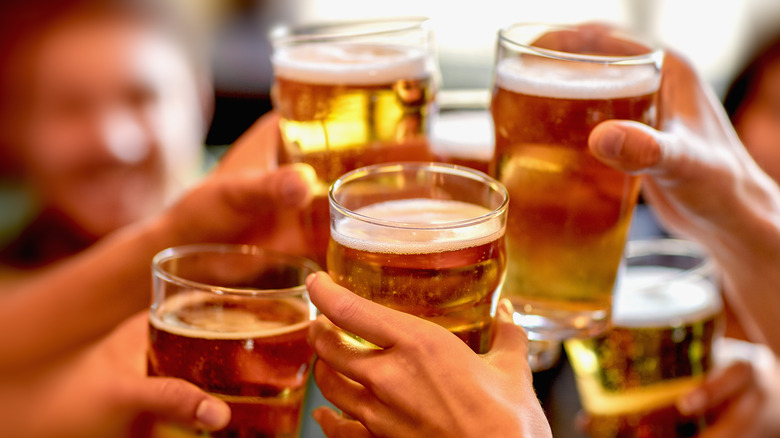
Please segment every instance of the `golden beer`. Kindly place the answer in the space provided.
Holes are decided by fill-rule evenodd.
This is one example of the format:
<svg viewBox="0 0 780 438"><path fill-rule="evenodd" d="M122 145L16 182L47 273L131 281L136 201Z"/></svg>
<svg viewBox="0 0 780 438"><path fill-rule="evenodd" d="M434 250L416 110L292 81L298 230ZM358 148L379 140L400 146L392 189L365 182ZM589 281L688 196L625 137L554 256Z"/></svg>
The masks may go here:
<svg viewBox="0 0 780 438"><path fill-rule="evenodd" d="M434 93L432 62L428 47L421 45L397 45L392 42L370 41L354 41L345 39L278 44L272 57L274 80L272 95L274 106L281 116L280 127L285 155L289 161L311 164L316 171L320 185L319 195L308 212L303 215L304 226L314 247L316 257L321 261L324 257L328 239L327 188L340 176L348 171L371 164L398 161L430 161L432 157L426 139L430 113L433 109Z"/></svg>
<svg viewBox="0 0 780 438"><path fill-rule="evenodd" d="M675 408L675 400L698 386L713 364L713 341L720 333L721 302L718 289L712 280L702 275L685 278L686 272L681 269L657 266L629 267L614 301L614 326L610 331L591 339L573 339L565 342L565 346L574 370L582 404L590 418L587 429L590 436L597 438L625 437L666 438L693 436L697 433L703 419L682 418Z"/></svg>
<svg viewBox="0 0 780 438"><path fill-rule="evenodd" d="M409 164L371 168L365 171L360 169L339 180L331 191L331 237L327 260L329 272L334 281L357 294L380 304L430 320L446 328L459 337L476 352L483 353L489 349L494 315L505 275L506 257L504 245L506 194L497 182L491 187L487 176L469 169L441 164Z"/></svg>
<svg viewBox="0 0 780 438"><path fill-rule="evenodd" d="M562 339L594 335L608 329L613 288L639 186L639 178L612 169L595 159L588 151L587 141L589 133L600 122L611 119L635 120L652 126L656 124L660 75L656 64L606 66L602 63L582 62L523 54L500 58L496 66L494 91L491 107L495 129L495 154L490 173L505 184L512 200L508 217L507 246L509 260L504 294L514 303L517 322L525 327L531 339Z"/></svg>

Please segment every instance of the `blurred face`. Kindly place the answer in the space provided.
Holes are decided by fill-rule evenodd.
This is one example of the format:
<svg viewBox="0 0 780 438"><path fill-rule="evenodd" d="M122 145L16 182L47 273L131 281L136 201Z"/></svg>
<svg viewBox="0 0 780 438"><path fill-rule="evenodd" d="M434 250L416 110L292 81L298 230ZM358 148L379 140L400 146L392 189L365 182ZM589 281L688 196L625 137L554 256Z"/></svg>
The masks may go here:
<svg viewBox="0 0 780 438"><path fill-rule="evenodd" d="M764 71L756 90L755 97L744 105L735 126L737 132L750 153L756 161L775 181L780 182L780 60L770 64Z"/></svg>
<svg viewBox="0 0 780 438"><path fill-rule="evenodd" d="M182 51L164 36L138 23L116 20L75 22L58 28L45 37L35 53L29 78L31 90L20 138L22 162L32 185L40 194L45 205L61 213L86 236L101 237L121 227L154 214L193 177L200 163L203 120L195 79Z"/></svg>

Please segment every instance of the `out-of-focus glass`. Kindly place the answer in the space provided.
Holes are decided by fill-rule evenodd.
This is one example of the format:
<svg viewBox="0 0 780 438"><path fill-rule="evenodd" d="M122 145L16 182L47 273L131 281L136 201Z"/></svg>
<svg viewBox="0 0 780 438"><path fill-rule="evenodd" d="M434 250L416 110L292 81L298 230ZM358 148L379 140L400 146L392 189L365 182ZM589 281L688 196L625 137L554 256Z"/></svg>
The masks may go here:
<svg viewBox="0 0 780 438"><path fill-rule="evenodd" d="M150 341L148 355L148 375L182 378L227 402L233 414L227 429L207 435L203 432L193 432L188 436L298 438L306 385L313 359L313 351L307 343L307 330L317 311L310 303L304 282L307 275L320 269L313 261L249 246L204 245L171 248L160 252L153 260L153 304L150 311ZM162 425L156 432L155 437L182 436L186 432Z"/></svg>
<svg viewBox="0 0 780 438"><path fill-rule="evenodd" d="M430 116L433 111L438 71L433 54L432 32L428 20L423 17L316 26L287 30L274 37L272 61L274 76L272 95L274 108L281 114L280 127L286 161L309 163L318 172L319 190L311 208L303 213L302 220L316 260L323 264L328 241L328 211L327 188L345 172L371 164L399 161L428 161L432 159L426 138Z"/></svg>
<svg viewBox="0 0 780 438"><path fill-rule="evenodd" d="M515 321L525 327L531 339L557 340L596 335L609 327L613 288L639 186L639 178L612 169L595 159L587 149L588 134L600 122L611 119L635 120L653 126L657 124L658 94L661 77L662 53L629 37L595 26L575 27L519 24L504 28L499 33L494 85L491 107L495 130L495 153L490 173L506 185L512 199L507 226L507 249L509 257L505 295L515 304Z"/></svg>
<svg viewBox="0 0 780 438"><path fill-rule="evenodd" d="M399 163L373 166L353 171L338 179L330 189L331 237L327 259L329 275L338 283L359 295L383 305L433 321L453 332L475 351L483 353L489 349L496 307L505 275L506 262L504 236L508 197L504 186L481 172L463 167L437 163Z"/></svg>
<svg viewBox="0 0 780 438"><path fill-rule="evenodd" d="M588 433L595 438L621 437L666 438L695 436L705 424L705 418L682 418L675 408L676 399L695 388L713 366L713 341L720 336L722 302L713 264L695 243L670 239L629 242L626 269L615 296L614 327L609 331L591 339L575 339L566 341L565 346L574 370L582 404L589 416Z"/></svg>

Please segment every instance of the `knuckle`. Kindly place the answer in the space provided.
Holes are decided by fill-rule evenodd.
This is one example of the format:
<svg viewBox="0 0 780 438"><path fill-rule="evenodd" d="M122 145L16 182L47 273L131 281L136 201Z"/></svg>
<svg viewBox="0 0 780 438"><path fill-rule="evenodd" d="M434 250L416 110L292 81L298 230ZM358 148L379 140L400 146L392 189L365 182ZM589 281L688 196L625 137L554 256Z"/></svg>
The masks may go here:
<svg viewBox="0 0 780 438"><path fill-rule="evenodd" d="M335 308L334 317L340 321L351 321L361 312L362 306L354 297L347 295L340 298Z"/></svg>

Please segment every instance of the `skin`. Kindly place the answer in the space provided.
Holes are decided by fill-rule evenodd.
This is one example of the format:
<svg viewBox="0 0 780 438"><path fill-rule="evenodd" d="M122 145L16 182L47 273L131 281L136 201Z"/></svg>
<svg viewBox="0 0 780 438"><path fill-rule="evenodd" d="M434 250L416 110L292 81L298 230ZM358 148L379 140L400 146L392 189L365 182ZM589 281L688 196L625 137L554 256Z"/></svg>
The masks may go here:
<svg viewBox="0 0 780 438"><path fill-rule="evenodd" d="M755 93L750 99L741 105L735 125L736 130L748 151L765 172L776 181L780 181L780 61L774 61L765 67L755 88Z"/></svg>
<svg viewBox="0 0 780 438"><path fill-rule="evenodd" d="M131 318L99 342L81 351L48 372L26 375L11 382L3 380L0 389L0 415L3 419L0 434L21 438L70 437L120 437L141 436L154 418L198 428L214 430L224 427L230 419L230 409L224 402L203 392L193 385L178 379L146 377L146 353L148 325L146 311Z"/></svg>
<svg viewBox="0 0 780 438"><path fill-rule="evenodd" d="M775 354L780 353L780 334L776 329L776 321L780 311L780 296L775 288L780 281L780 272L776 268L780 262L780 190L775 182L759 167L739 140L718 101L685 61L673 53L666 56L662 86L663 126L660 132L634 122L609 120L597 126L590 135L589 146L592 153L603 162L619 170L644 175L643 190L665 224L677 234L696 240L705 246L721 268L727 299L753 341L767 344ZM744 364L725 369L722 374L715 374L700 388L682 398L678 404L681 412L719 412L727 404L714 427L701 436L742 436L747 433L746 424L752 422L755 428L772 437L780 433L775 421L766 420L778 415L766 415L756 406L777 406L762 403L767 379L755 379Z"/></svg>
<svg viewBox="0 0 780 438"><path fill-rule="evenodd" d="M306 280L312 301L323 314L310 327L309 341L318 356L314 375L323 395L355 420L348 419L327 408L319 408L314 415L328 437L455 437L464 438L490 436L513 437L551 437L550 428L533 391L531 374L527 359L527 338L522 328L513 324L511 304L507 301L502 302L496 321L496 332L490 352L478 356L464 343L441 326L408 314L393 310L367 300L334 283L326 273L316 273ZM355 341L346 332L359 336L377 346L372 348Z"/></svg>
<svg viewBox="0 0 780 438"><path fill-rule="evenodd" d="M194 178L202 156L201 140L205 130L202 108L205 104L199 96L195 74L180 48L168 37L144 24L121 18L87 19L74 18L49 29L32 49L32 55L22 87L27 91L15 102L20 112L12 134L14 149L26 180L40 199L43 206L61 215L75 231L88 240L100 238L120 228L157 213Z"/></svg>

